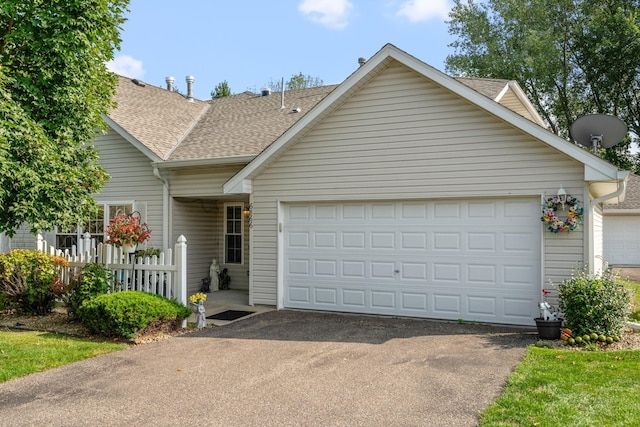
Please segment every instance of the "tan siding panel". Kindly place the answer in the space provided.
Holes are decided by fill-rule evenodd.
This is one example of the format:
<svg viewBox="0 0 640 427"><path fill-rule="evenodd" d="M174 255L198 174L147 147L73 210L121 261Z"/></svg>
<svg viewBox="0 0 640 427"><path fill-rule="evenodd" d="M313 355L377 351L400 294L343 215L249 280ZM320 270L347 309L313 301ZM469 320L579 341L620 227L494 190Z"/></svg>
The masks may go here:
<svg viewBox="0 0 640 427"><path fill-rule="evenodd" d="M172 197L203 197L220 196L224 194L222 186L244 166L236 165L234 166L196 168L183 171L177 170L171 172L170 189Z"/></svg>

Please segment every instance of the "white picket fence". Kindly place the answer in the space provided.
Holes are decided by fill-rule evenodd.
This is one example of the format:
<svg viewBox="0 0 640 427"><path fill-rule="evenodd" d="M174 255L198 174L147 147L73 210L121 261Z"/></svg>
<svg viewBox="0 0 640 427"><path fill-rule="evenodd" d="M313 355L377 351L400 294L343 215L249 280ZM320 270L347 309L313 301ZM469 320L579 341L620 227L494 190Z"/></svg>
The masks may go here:
<svg viewBox="0 0 640 427"><path fill-rule="evenodd" d="M37 247L40 251L65 258L69 264L62 272L61 282L68 284L71 278L76 274L88 263L99 263L114 273L115 283L111 291L137 290L172 298L183 304L187 305L187 250L186 239L182 234L177 240L174 250L168 249L159 256L145 257L137 257L133 254L126 253L120 248L101 243L96 244L87 234L79 244L80 248L74 247L70 250L61 250L49 245L41 235L37 235Z"/></svg>

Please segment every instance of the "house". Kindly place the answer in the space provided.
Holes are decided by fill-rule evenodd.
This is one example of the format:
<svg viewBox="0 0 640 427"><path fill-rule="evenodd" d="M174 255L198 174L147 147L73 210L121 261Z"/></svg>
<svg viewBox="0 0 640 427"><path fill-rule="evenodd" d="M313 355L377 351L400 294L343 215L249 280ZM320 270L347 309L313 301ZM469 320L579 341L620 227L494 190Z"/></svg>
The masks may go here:
<svg viewBox="0 0 640 427"><path fill-rule="evenodd" d="M640 176L631 174L628 180L625 199L622 203L605 205L604 210L604 258L609 265L619 267L640 267Z"/></svg>
<svg viewBox="0 0 640 427"><path fill-rule="evenodd" d="M112 177L95 199L104 207L97 217L70 233L50 233L47 239L69 244L86 229L100 239L104 222L115 213L138 211L153 231L150 246L166 248L181 234L188 238L189 292L198 291L213 259L230 272L232 288L249 290L249 303L290 308L532 325L545 282L564 280L579 263L598 268L594 261L603 255L603 203L622 201L628 174L549 131L515 81L451 78L389 43L340 84L276 94L243 93L206 102L122 77L117 92L118 107L106 119L110 132L95 139L101 162ZM584 206L583 224L571 233L550 233L541 221L543 202L562 188Z"/></svg>

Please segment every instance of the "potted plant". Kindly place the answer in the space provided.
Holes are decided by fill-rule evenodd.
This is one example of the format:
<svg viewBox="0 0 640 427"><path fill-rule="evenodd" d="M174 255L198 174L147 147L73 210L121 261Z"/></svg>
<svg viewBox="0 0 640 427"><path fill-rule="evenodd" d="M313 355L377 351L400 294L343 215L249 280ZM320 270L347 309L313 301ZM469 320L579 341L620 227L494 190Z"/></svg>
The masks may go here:
<svg viewBox="0 0 640 427"><path fill-rule="evenodd" d="M146 223L141 223L138 215L131 214L131 215L121 214L111 219L105 232L108 237L107 243L118 247L122 247L123 251L127 253L134 253L138 244L143 244L149 240L151 232Z"/></svg>
<svg viewBox="0 0 640 427"><path fill-rule="evenodd" d="M563 320L553 306L552 306L546 301L546 297L550 294L550 289L542 289L543 297L543 301L539 304L540 312L540 317L534 319L536 323L538 334L540 339L549 340L555 340L560 339L561 331Z"/></svg>

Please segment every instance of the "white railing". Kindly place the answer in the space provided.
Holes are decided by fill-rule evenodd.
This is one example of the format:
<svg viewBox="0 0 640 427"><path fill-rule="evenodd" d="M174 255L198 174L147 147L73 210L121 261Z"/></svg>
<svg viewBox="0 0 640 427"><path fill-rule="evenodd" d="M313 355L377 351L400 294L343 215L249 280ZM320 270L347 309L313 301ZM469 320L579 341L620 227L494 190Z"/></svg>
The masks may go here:
<svg viewBox="0 0 640 427"><path fill-rule="evenodd" d="M186 277L187 259L187 251L186 238L182 235L178 238L174 250L168 249L159 256L145 257L138 257L134 254L125 253L122 249L111 245L101 243L97 244L87 236L79 243L80 251L75 246L70 250L60 250L48 245L42 236L37 235L37 247L40 251L65 258L69 265L63 269L61 279L63 283L68 284L71 279L83 267L89 263L98 263L114 273L115 282L111 291L137 290L172 298L183 304L187 305Z"/></svg>

